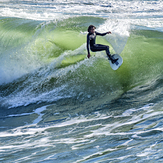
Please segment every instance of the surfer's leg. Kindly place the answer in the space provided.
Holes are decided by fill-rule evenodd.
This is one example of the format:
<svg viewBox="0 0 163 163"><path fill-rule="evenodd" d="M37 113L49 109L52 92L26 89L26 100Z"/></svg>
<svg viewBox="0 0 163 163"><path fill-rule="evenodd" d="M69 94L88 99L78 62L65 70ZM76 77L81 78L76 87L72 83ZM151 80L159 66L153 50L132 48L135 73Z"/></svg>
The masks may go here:
<svg viewBox="0 0 163 163"><path fill-rule="evenodd" d="M114 63L119 59L114 59L113 55L112 57L109 50L109 46L99 44L95 44L95 45L91 47L91 51L96 52L97 51L101 51L105 50L109 60L111 60L112 63Z"/></svg>
<svg viewBox="0 0 163 163"><path fill-rule="evenodd" d="M95 44L95 45L91 47L91 50L94 52L98 51L102 51L105 50L107 55L110 56L109 46L99 44Z"/></svg>

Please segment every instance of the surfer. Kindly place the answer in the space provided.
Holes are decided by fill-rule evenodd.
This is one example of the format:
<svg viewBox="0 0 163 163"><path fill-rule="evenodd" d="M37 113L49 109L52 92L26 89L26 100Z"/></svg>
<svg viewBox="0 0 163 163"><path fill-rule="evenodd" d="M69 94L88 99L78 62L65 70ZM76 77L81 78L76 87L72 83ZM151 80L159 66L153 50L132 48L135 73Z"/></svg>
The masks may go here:
<svg viewBox="0 0 163 163"><path fill-rule="evenodd" d="M109 50L109 46L100 44L96 44L95 42L96 38L96 35L105 36L107 34L111 34L111 32L110 31L105 33L99 33L95 31L96 27L92 25L91 24L88 28L88 32L89 32L87 35L87 49L88 53L87 57L90 58L91 54L90 56L90 52L89 48L90 46L91 51L95 52L97 51L101 51L105 50L109 60L112 60L110 61L114 64L118 59L114 59L111 55Z"/></svg>

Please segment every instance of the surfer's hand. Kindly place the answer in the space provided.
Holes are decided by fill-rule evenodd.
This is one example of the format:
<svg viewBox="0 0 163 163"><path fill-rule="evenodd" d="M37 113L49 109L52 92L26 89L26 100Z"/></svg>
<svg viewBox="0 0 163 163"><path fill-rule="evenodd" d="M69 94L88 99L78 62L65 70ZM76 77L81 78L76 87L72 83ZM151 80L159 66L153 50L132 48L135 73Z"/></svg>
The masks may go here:
<svg viewBox="0 0 163 163"><path fill-rule="evenodd" d="M107 34L111 34L110 30L108 33L107 31Z"/></svg>
<svg viewBox="0 0 163 163"><path fill-rule="evenodd" d="M87 56L89 59L91 55L90 54L89 52Z"/></svg>

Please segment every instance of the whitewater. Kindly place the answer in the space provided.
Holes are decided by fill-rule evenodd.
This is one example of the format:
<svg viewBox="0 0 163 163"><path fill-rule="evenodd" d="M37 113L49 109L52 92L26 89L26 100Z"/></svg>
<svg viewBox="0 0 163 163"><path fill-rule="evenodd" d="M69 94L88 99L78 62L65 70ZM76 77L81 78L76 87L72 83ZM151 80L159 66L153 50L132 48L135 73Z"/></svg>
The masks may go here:
<svg viewBox="0 0 163 163"><path fill-rule="evenodd" d="M163 49L163 0L110 0L54 0L0 0L0 162L33 163L43 162L48 163L55 162L76 163L81 162L102 163L151 162L163 162ZM111 30L112 34L103 37L97 36L97 43L108 45L112 54L119 54L123 59L123 65L116 71L112 70L106 56L105 52L91 52L91 58L87 59L86 41L87 29L90 24L95 25L98 32L107 32Z"/></svg>

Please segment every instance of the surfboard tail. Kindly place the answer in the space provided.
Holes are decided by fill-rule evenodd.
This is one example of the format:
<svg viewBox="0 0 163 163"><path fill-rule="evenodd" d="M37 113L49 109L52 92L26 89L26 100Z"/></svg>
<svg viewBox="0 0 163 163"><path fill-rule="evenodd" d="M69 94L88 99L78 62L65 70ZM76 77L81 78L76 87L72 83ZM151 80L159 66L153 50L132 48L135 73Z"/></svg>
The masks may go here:
<svg viewBox="0 0 163 163"><path fill-rule="evenodd" d="M122 57L121 56L117 54L113 54L112 57L114 59L113 63L110 59L109 61L110 65L113 70L116 70L122 65L123 61ZM115 61L115 62L114 63L114 61Z"/></svg>

